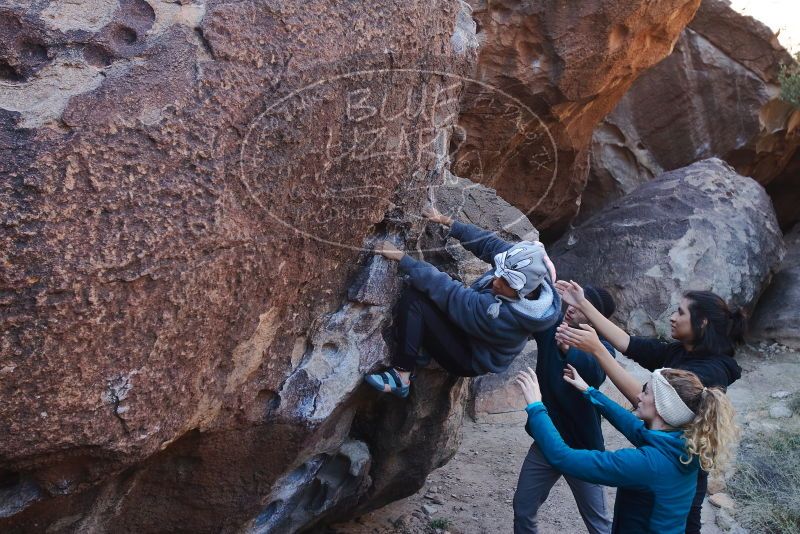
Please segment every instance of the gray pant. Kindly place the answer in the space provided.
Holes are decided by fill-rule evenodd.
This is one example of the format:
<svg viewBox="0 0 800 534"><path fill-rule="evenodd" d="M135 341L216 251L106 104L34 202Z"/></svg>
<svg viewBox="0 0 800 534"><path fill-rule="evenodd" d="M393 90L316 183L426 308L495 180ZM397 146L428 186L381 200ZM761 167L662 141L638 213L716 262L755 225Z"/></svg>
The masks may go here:
<svg viewBox="0 0 800 534"><path fill-rule="evenodd" d="M527 454L522 466L513 502L514 514L514 534L534 534L538 533L536 516L540 507L547 498L551 489L562 474L548 464L535 442ZM588 483L567 475L563 475L571 489L586 527L591 534L610 534L612 524L606 504L604 489L602 485Z"/></svg>

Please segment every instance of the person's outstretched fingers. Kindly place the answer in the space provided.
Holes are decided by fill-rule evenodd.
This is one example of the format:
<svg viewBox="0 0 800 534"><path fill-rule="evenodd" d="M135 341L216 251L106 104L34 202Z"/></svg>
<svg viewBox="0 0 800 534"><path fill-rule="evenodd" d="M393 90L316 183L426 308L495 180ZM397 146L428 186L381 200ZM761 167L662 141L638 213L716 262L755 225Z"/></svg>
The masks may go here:
<svg viewBox="0 0 800 534"><path fill-rule="evenodd" d="M522 380L526 388L530 388L531 385L530 378L526 375Z"/></svg>
<svg viewBox="0 0 800 534"><path fill-rule="evenodd" d="M570 327L567 327L563 329L560 333L563 337L571 340L575 340L579 339L580 335L578 332Z"/></svg>
<svg viewBox="0 0 800 534"><path fill-rule="evenodd" d="M529 382L533 382L536 379L534 374L531 373L531 367L527 367L521 371L525 374L525 378L527 378Z"/></svg>
<svg viewBox="0 0 800 534"><path fill-rule="evenodd" d="M575 336L582 336L586 333L585 332L582 328L577 328L569 326L567 326L567 332Z"/></svg>
<svg viewBox="0 0 800 534"><path fill-rule="evenodd" d="M535 380L535 377L528 373L525 373L524 375L526 383L532 386Z"/></svg>

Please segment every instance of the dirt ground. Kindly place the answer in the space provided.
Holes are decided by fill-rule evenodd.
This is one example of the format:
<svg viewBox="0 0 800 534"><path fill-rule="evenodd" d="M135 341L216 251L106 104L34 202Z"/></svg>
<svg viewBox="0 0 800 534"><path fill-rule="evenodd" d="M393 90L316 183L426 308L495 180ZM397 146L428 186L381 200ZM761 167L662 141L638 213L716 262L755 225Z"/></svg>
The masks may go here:
<svg viewBox="0 0 800 534"><path fill-rule="evenodd" d="M524 414L520 413L517 421L500 423L477 423L467 419L463 427L462 443L455 457L446 465L430 474L424 487L416 494L346 523L330 526L326 532L362 534L412 534L438 532L472 534L513 532L512 500L520 467L532 440L523 429ZM795 394L800 388L796 381L800 375L800 353L775 345L761 345L744 347L736 357L743 369L743 377L729 389L729 394L736 408L744 433L768 432L786 424L797 424L798 414L786 420L769 418L769 409L775 402L774 392L786 391ZM539 531L543 534L567 534L587 532L568 486L561 478L552 491L539 513ZM725 531L716 524L717 509L706 500L703 513L703 534L717 534ZM604 421L603 426L607 448L612 450L630 445L617 431ZM615 490L609 487L607 494L609 506L613 507ZM616 399L622 398L614 388L605 386L608 394ZM628 360L625 365L643 376L640 368Z"/></svg>

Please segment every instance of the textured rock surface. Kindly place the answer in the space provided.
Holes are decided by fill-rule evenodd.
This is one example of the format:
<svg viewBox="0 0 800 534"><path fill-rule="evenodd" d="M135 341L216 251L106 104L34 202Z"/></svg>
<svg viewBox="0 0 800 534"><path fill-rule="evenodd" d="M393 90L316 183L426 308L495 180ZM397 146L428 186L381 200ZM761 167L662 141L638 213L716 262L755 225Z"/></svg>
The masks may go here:
<svg viewBox="0 0 800 534"><path fill-rule="evenodd" d="M722 160L712 158L666 173L643 185L596 214L559 240L550 250L561 277L584 283L590 280L609 289L617 302L616 320L631 332L646 335L669 336L669 316L677 306L684 290L705 289L716 292L732 304L752 308L784 254L784 246L771 203L762 186L753 180L739 175Z"/></svg>
<svg viewBox="0 0 800 534"><path fill-rule="evenodd" d="M638 78L616 107L597 128L593 135L590 179L582 200L581 215L585 218L611 200L621 196L665 170L676 169L705 158L718 157L728 162L741 174L758 180L775 200L779 221L784 227L799 217L800 174L788 168L800 144L800 112L778 98L778 65L791 62L792 58L778 43L770 29L756 20L739 14L721 0L704 0L695 17L679 39L672 54Z"/></svg>
<svg viewBox="0 0 800 534"><path fill-rule="evenodd" d="M537 356L536 343L531 341L521 355L516 358L509 369L500 374L494 374L477 377L472 380L471 391L471 400L469 414L475 422L488 423L514 421L524 424L526 417L524 410L526 403L520 393L519 386L514 382L514 378L518 372L528 367L535 370Z"/></svg>
<svg viewBox="0 0 800 534"><path fill-rule="evenodd" d="M443 213L454 216L463 221L497 232L500 236L509 241L538 240L540 235L523 213L498 196L494 190L447 173L448 178L445 186L437 189L436 203ZM488 270L489 265L473 255L462 247L456 239L446 237L448 230L441 226L429 225L426 232L418 242L418 247L426 251L427 255L463 281L473 281ZM440 247L444 238L444 248Z"/></svg>
<svg viewBox="0 0 800 534"><path fill-rule="evenodd" d="M787 253L781 266L773 278L772 282L761 298L751 323L751 335L757 338L773 340L800 350L800 331L797 327L800 323L800 224L785 236Z"/></svg>
<svg viewBox="0 0 800 534"><path fill-rule="evenodd" d="M0 390L0 530L7 532L219 532L277 524L289 530L414 489L425 472L452 455L464 388L434 370L420 379L432 392L410 404L375 405L359 388L361 373L379 365L389 354L384 335L397 284L391 264L361 256L363 240L387 234L412 246L422 226L415 214L447 162L446 151L461 88L442 77L387 69L433 68L463 74L470 71L475 39L465 3L383 1L360 7L322 2L102 0L48 2L6 2L0 9L0 171L5 178L0 188ZM400 441L385 441L379 422L401 420L410 433ZM393 461L392 478L375 478L372 469ZM417 473L408 480L396 474L404 467ZM376 420L366 431L353 422ZM379 70L352 76L352 70Z"/></svg>
<svg viewBox="0 0 800 534"><path fill-rule="evenodd" d="M488 2L477 0L471 2L478 25L479 57L476 78L488 85L469 88L459 121L464 137L458 140L455 173L492 188L524 212L530 212L533 221L547 240L559 235L578 210L579 200L587 179L589 150L593 128L616 104L640 73L668 55L681 32L695 14L700 0L675 0L641 3L606 0L594 0L577 4L549 0L542 2ZM515 99L498 98L498 89Z"/></svg>

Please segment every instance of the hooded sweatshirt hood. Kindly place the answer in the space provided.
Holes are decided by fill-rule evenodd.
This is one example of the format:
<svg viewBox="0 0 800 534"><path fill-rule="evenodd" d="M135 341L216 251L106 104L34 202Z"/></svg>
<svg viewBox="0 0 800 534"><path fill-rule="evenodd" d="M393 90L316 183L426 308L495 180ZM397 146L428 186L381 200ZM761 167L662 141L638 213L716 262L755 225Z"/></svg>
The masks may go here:
<svg viewBox="0 0 800 534"><path fill-rule="evenodd" d="M690 462L684 463L689 457L686 447L686 441L681 430L667 431L645 430L643 436L645 443L653 447L663 454L666 459L671 463L680 471L684 473L692 472L697 470L699 463L696 456L692 457Z"/></svg>
<svg viewBox="0 0 800 534"><path fill-rule="evenodd" d="M526 241L521 241L505 251L498 253L494 256L495 276L504 278L512 289L516 291L519 298L525 297L541 285L548 270L544 260L546 254L543 244Z"/></svg>
<svg viewBox="0 0 800 534"><path fill-rule="evenodd" d="M561 299L550 280L549 275L546 275L543 280L539 297L534 300L523 298L509 302L509 306L514 316L527 330L534 331L541 331L543 323L550 323L559 319L561 308Z"/></svg>
<svg viewBox="0 0 800 534"><path fill-rule="evenodd" d="M741 378L742 373L742 369L733 357L729 356L720 360L724 366L728 374L729 378L729 383L732 383Z"/></svg>

